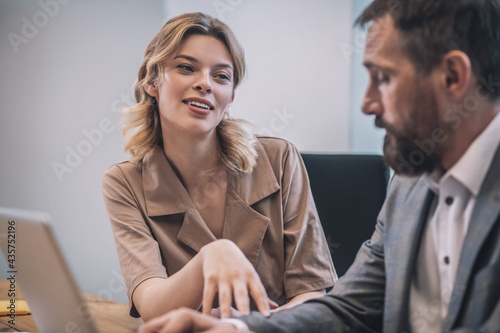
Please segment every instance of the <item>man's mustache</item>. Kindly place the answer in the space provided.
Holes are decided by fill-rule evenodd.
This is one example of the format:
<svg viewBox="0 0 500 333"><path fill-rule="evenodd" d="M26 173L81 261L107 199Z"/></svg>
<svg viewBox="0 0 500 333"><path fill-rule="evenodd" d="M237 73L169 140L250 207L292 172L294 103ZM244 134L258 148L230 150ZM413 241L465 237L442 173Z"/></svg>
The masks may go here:
<svg viewBox="0 0 500 333"><path fill-rule="evenodd" d="M391 124L389 124L383 120L381 116L376 116L374 123L374 125L378 128L385 129L386 133L386 135L389 134L395 135L397 137L404 137L404 135L401 135L395 127Z"/></svg>
<svg viewBox="0 0 500 333"><path fill-rule="evenodd" d="M375 119L374 123L375 127L383 129L385 129L387 126L381 117L382 116L376 116Z"/></svg>

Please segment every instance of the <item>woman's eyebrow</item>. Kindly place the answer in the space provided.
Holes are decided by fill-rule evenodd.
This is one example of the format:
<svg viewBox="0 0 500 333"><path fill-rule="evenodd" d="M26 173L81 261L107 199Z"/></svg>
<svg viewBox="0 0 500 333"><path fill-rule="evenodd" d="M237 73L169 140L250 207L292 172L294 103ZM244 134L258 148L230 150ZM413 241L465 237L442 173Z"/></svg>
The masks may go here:
<svg viewBox="0 0 500 333"><path fill-rule="evenodd" d="M195 63L199 63L199 61L195 58L191 56L183 54L180 54L176 56L175 55L174 59L182 58L192 62ZM230 64L226 63L222 63L214 66L216 68L227 68L232 70L233 72L233 68Z"/></svg>
<svg viewBox="0 0 500 333"><path fill-rule="evenodd" d="M225 63L221 63L223 64L218 64L213 67L218 68L227 68L231 70L232 71L233 71L233 67L229 64Z"/></svg>
<svg viewBox="0 0 500 333"><path fill-rule="evenodd" d="M195 58L187 55L181 54L176 56L175 55L174 59L182 58L193 62L195 63L199 63L199 61Z"/></svg>

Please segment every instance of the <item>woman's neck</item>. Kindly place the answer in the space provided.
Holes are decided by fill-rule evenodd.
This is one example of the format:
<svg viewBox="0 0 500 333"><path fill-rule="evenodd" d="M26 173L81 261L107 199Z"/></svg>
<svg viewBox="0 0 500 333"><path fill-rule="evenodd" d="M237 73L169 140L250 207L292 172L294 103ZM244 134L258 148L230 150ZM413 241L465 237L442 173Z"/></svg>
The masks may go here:
<svg viewBox="0 0 500 333"><path fill-rule="evenodd" d="M163 143L165 155L187 189L189 190L198 186L203 185L204 180L209 172L217 169L221 164L218 147L219 143L215 130L209 135L199 136L179 134L179 133L168 135L168 133L163 133Z"/></svg>

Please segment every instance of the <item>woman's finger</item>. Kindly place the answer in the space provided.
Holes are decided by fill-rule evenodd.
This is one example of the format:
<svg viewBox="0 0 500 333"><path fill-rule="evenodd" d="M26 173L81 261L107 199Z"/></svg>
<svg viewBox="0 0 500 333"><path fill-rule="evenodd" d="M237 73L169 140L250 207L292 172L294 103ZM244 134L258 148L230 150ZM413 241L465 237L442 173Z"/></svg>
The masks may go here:
<svg viewBox="0 0 500 333"><path fill-rule="evenodd" d="M234 282L233 286L234 292L234 296L236 307L240 313L240 315L245 316L250 314L250 304L247 286L243 281L239 280Z"/></svg>
<svg viewBox="0 0 500 333"><path fill-rule="evenodd" d="M279 307L279 305L277 303L270 299L268 299L270 309L275 309Z"/></svg>
<svg viewBox="0 0 500 333"><path fill-rule="evenodd" d="M225 282L219 283L218 297L219 295L219 303L221 318L227 318L231 317L232 292L231 287L228 282L223 281Z"/></svg>
<svg viewBox="0 0 500 333"><path fill-rule="evenodd" d="M216 284L213 277L209 277L205 279L205 281L203 291L203 299L202 308L203 314L205 314L209 315L213 306L213 301L215 297L217 290Z"/></svg>
<svg viewBox="0 0 500 333"><path fill-rule="evenodd" d="M256 303L258 309L261 314L266 317L270 315L269 298L268 300L267 294L259 278L254 276L253 278L250 278L248 283L249 287L250 294Z"/></svg>

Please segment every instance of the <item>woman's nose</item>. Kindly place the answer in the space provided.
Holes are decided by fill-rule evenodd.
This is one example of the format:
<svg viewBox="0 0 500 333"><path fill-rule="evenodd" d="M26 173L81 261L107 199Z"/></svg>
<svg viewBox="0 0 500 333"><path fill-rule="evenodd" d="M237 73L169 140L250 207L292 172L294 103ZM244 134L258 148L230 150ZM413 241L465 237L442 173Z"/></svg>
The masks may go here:
<svg viewBox="0 0 500 333"><path fill-rule="evenodd" d="M205 94L208 94L212 92L212 84L210 75L207 73L200 73L199 77L195 83L193 88L196 90L201 92Z"/></svg>

